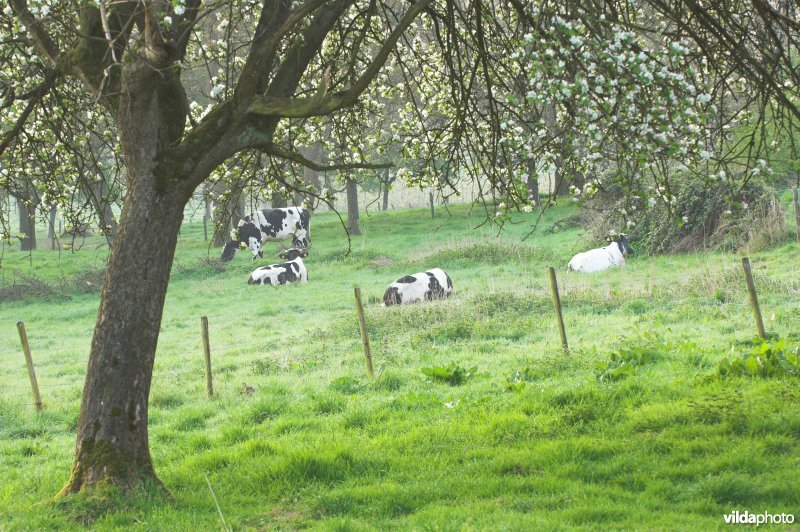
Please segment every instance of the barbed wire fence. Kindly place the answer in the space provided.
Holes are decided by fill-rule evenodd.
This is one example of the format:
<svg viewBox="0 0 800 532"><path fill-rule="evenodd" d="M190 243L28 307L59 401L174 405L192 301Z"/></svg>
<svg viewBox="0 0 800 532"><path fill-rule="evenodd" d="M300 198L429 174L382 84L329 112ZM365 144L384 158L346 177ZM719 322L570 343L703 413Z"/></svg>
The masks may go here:
<svg viewBox="0 0 800 532"><path fill-rule="evenodd" d="M655 275L651 270L644 284L630 283L624 287L619 279L598 283L586 276L567 275L550 267L544 275L512 293L522 297L535 297L544 307L551 300L552 311L548 317L541 316L534 325L555 346L559 344L566 354L573 348L603 335L596 331L626 330L634 326L651 330L673 323L694 323L701 327L707 319L699 319L697 311L684 305L686 311L676 314L666 295L681 290L690 290L714 296L714 292L721 283L736 283L741 287L733 301L726 301L739 308L743 319L752 312L752 335L767 339L769 331L765 327L756 289L757 285L800 294L800 280L770 275L762 270L754 276L748 258L742 258L742 269L732 266L713 271L709 267L704 271L688 273L679 272ZM266 348L264 340L225 346L222 334L216 338L211 334L209 323L240 319L240 315L216 313L199 316L171 318L168 322L169 331L162 331L160 347L175 340L191 366L179 369L165 367L156 359L153 374L154 381L176 382L189 376L199 385L205 380L207 395L212 398L221 392L213 388L214 372L225 373L225 367L214 369L214 363L227 354L262 351ZM24 322L17 323L23 357L18 360L27 367L30 385L19 382L23 369L16 381L2 383L6 392L0 403L21 408L35 406L39 412L49 403L68 396L73 400L79 400L84 380L69 382L52 382L60 375L37 376L34 358L36 347L29 342ZM615 310L608 305L621 306L630 295L645 295L650 301L663 303L660 308L621 319L613 319ZM355 336L365 348L366 369L373 367L369 343L369 322L360 304L353 307L353 328ZM26 390L32 393L33 401L8 399L8 390L16 397L22 397ZM189 335L195 339L187 344L185 332L195 326L198 334ZM0 354L6 361L20 354L7 350ZM172 327L177 326L181 334L174 340ZM502 292L491 284L488 294ZM600 310L595 313L584 313L587 308ZM781 324L773 322L769 326L776 329ZM374 311L369 317L375 319Z"/></svg>

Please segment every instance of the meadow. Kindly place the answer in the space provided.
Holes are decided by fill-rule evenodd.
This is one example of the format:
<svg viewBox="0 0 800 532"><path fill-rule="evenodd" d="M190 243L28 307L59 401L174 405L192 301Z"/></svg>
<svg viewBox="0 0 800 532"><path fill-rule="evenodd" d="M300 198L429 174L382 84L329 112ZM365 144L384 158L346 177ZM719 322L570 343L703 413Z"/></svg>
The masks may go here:
<svg viewBox="0 0 800 532"><path fill-rule="evenodd" d="M6 251L2 262L5 297L0 308L0 529L197 529L504 529L635 528L722 529L723 515L733 511L800 513L800 386L792 373L719 375L722 362L773 350L792 356L800 342L800 251L795 241L749 254L770 341L757 341L739 256L730 252L631 258L627 267L591 275L568 274L565 267L572 254L601 244L584 240L582 229L545 230L574 211L570 206L547 210L534 236L522 241L538 214L521 215L502 232L484 222L484 212L457 205L433 219L425 208L363 215L362 236L353 238L351 252L338 219L328 212L313 216L308 284L277 287L248 287L247 276L256 266L245 251L223 266L203 239L202 223L187 223L182 230L165 308L151 394L150 439L154 465L173 498L165 500L152 486L130 496L110 489L89 496L55 497L69 477L85 367L98 304L98 284L106 250L90 242L76 253ZM447 300L403 307L381 307L382 292L395 278L434 267L446 269L454 283L454 295ZM25 320L45 407L35 412L15 323ZM355 285L362 288L377 376L367 376L352 295ZM557 267L570 350L562 350L550 296L547 266ZM207 398L199 317L209 316L215 396ZM35 276L42 288L13 298L9 285L30 281ZM279 246L264 248L266 258Z"/></svg>

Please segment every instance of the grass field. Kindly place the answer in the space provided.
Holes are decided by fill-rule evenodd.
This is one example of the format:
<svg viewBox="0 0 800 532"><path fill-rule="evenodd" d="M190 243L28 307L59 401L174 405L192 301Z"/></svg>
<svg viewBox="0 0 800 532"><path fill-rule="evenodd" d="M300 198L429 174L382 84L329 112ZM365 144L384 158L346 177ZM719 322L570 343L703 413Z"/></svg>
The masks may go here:
<svg viewBox="0 0 800 532"><path fill-rule="evenodd" d="M151 396L150 439L155 468L175 499L167 501L148 488L132 496L109 491L91 496L54 497L68 479L86 361L98 303L97 285L106 251L89 243L78 253L35 252L31 255L5 251L1 286L41 280L35 295L0 305L0 529L27 530L47 528L154 529L495 529L624 528L722 529L723 515L734 510L800 514L800 384L796 376L718 376L719 363L759 349L738 255L634 256L626 268L583 277L565 272L570 256L588 247L577 228L546 235L542 230L571 212L569 207L548 210L535 236L523 242L535 214L496 237L496 229L480 225L483 215L459 206L433 220L425 209L378 213L361 220L364 236L355 238L350 256L338 219L327 213L313 217L308 285L253 287L245 283L255 265L244 251L223 267L202 239L202 224L187 224L182 232L165 308ZM800 253L795 242L750 255L768 334L784 340L788 355L800 343ZM397 308L381 308L380 296L394 278L435 267L448 271L456 293L447 301ZM366 375L353 299L353 286L363 288L377 376L374 382ZM35 412L15 323L25 320L45 405L43 413ZM570 350L563 353L552 308L546 267L557 267ZM199 327L201 315L209 316L216 397L207 398ZM437 368L450 382L429 378L422 369Z"/></svg>

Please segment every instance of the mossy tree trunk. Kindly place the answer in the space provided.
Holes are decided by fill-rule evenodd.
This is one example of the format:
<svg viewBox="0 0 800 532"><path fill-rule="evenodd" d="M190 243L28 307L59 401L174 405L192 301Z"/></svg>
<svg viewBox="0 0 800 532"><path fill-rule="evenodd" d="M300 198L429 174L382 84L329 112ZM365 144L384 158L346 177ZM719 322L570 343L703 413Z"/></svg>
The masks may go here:
<svg viewBox="0 0 800 532"><path fill-rule="evenodd" d="M184 208L192 191L187 187L166 185L167 178L159 175L156 164L181 132L179 112L175 117L164 112L171 106L179 106L186 101L176 77L164 76L143 65L131 64L124 67L125 89L120 98L117 119L126 165L128 189L103 283L99 312L92 341L79 419L75 459L70 479L63 491L73 493L99 485L112 484L125 487L150 479L158 482L150 457L148 437L148 400L165 297Z"/></svg>

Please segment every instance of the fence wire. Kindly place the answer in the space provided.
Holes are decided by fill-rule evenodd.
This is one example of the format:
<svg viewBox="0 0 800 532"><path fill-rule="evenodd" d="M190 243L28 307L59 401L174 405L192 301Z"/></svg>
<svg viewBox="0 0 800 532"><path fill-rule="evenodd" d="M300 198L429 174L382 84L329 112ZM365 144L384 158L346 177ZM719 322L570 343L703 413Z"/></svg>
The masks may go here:
<svg viewBox="0 0 800 532"><path fill-rule="evenodd" d="M604 337L600 330L624 337L627 331L676 325L708 328L711 321L719 327L751 327L756 336L748 293L740 267L710 264L706 268L690 273L678 272L654 275L652 270L640 269L625 276L619 275L602 279L599 283L586 276L557 271L564 323L568 340L578 341L580 346ZM159 351L183 352L185 358L197 357L193 367L173 369L156 364L153 369L154 382L192 377L199 384L205 382L206 370L202 356L203 344L200 338L200 316L167 318L163 323ZM552 308L551 289L546 273L527 284L510 291L517 297L535 297L548 309L549 319L540 319L530 328L550 338L554 348L560 345L556 316ZM210 322L210 353L217 356L233 353L251 353L276 351L274 341L226 344L214 336L214 322L232 323L242 318L236 313L206 314ZM800 276L779 276L766 272L756 261L752 270L756 287L774 292L800 293ZM482 297L509 292L508 286L498 287L491 281L484 287L474 287L451 298L451 303L466 303ZM642 295L665 306L623 319L616 315L619 310L630 311L626 297ZM674 302L666 296L688 291L722 298L717 305L710 298L708 306L688 308L679 300ZM84 379L73 382L51 382L60 377L44 371L37 375L38 387L46 390L83 389ZM789 323L794 315L783 313L778 318L766 319L765 324L770 332L790 332L798 327ZM26 373L21 348L9 346L0 347L0 361L20 357L20 380ZM0 382L0 386L16 395L31 391L30 384ZM37 335L35 328L29 337L35 359L37 342L48 343L50 338ZM371 332L373 345L385 345L388 338L384 333ZM216 392L233 389L224 377L214 384ZM378 319L378 304L366 305L367 316L373 320ZM4 398L0 403L22 407L36 406L35 402L10 401ZM359 339L356 314L353 308L353 336L347 340L352 343ZM197 336L188 349L185 338L187 332ZM591 307L599 307L609 312L590 312ZM69 362L85 364L87 360L82 357ZM226 376L228 368L222 367L217 373ZM52 360L40 367L51 368ZM42 401L46 406L48 398L43 396ZM175 329L180 323L188 326Z"/></svg>

